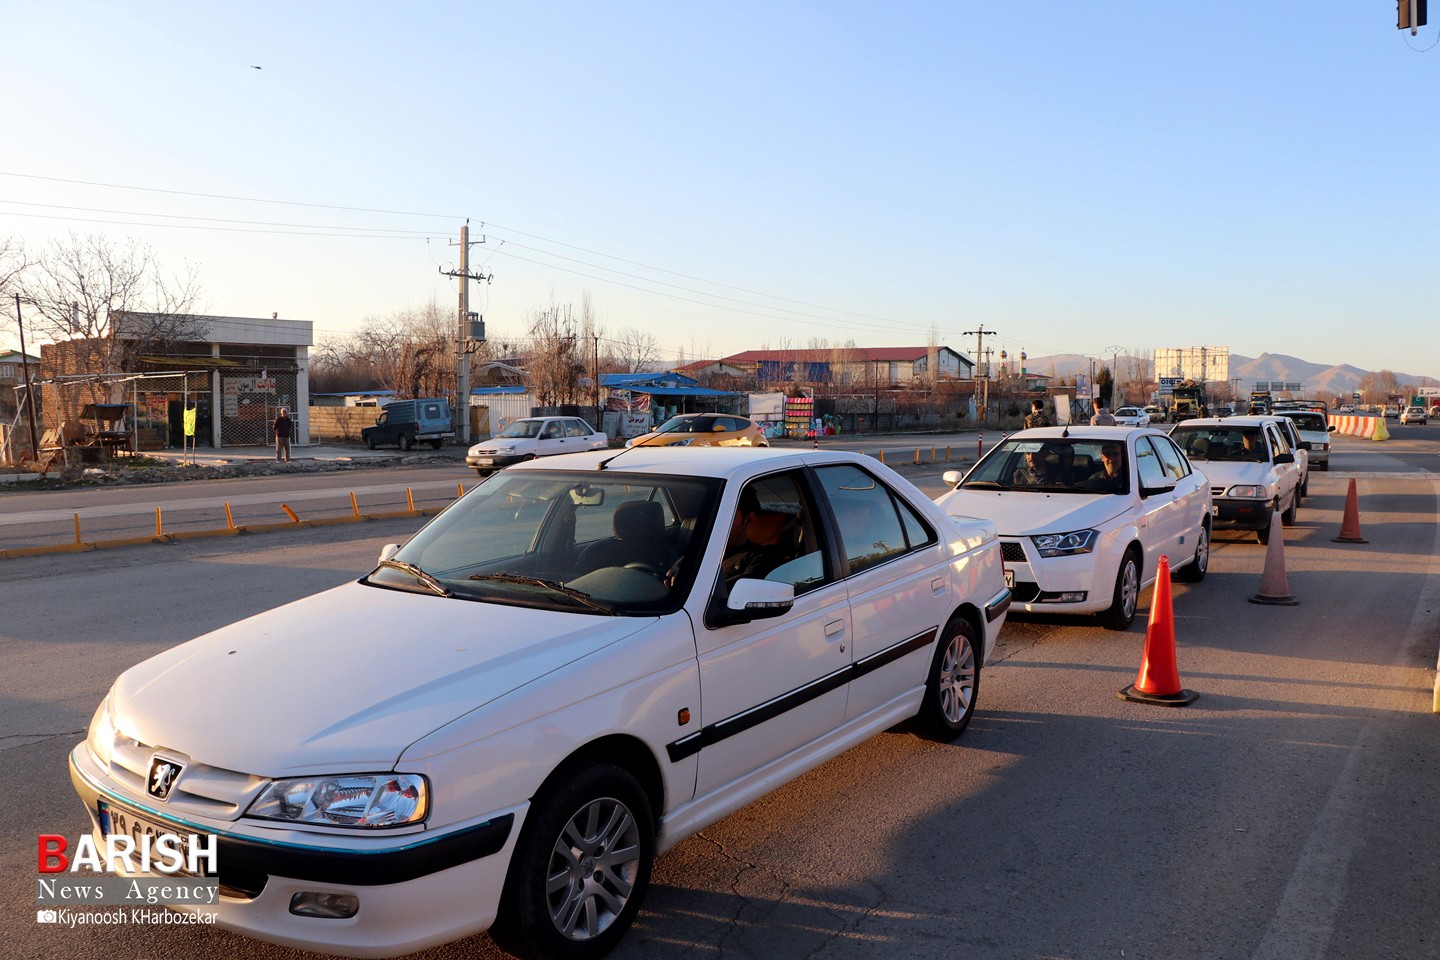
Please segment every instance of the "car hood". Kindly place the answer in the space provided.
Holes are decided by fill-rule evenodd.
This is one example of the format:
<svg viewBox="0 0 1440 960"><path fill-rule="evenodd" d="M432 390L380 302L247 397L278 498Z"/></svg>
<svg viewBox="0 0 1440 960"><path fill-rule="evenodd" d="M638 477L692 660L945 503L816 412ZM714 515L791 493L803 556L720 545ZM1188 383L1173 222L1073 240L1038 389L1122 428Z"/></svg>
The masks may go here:
<svg viewBox="0 0 1440 960"><path fill-rule="evenodd" d="M390 769L407 746L464 714L654 623L656 618L605 617L465 601L351 583L258 615L177 646L128 670L117 680L111 698L119 731L140 742L183 752L198 762L261 776Z"/></svg>
<svg viewBox="0 0 1440 960"><path fill-rule="evenodd" d="M1001 536L1018 536L1068 532L1102 526L1124 513L1131 502L1131 497L1112 494L1046 493L1030 491L954 490L937 498L937 503L951 516L977 517L990 520Z"/></svg>

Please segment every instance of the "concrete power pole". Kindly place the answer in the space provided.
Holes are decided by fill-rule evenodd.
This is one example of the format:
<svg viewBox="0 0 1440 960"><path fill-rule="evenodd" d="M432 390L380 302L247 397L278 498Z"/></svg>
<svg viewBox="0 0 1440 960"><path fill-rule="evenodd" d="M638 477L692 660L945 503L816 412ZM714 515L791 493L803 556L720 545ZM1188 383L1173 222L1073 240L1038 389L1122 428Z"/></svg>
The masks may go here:
<svg viewBox="0 0 1440 960"><path fill-rule="evenodd" d="M975 359L977 365L985 363L985 357L983 343L984 336L988 334L994 335L996 331L985 331L982 323L977 330L964 332L964 336L976 335L977 339L977 345ZM986 418L988 403L988 365L982 368L982 380L984 399L981 403L979 417L983 422Z"/></svg>
<svg viewBox="0 0 1440 960"><path fill-rule="evenodd" d="M459 312L457 329L456 378L457 416L459 420L457 431L462 442L467 445L471 442L470 427L470 385L469 354L473 346L485 341L483 320L473 319L469 309L468 284L470 280L489 282L491 275L483 273L470 273L468 265L469 246L468 222L461 227L459 271L439 270L441 274L459 279ZM486 242L483 236L476 244Z"/></svg>

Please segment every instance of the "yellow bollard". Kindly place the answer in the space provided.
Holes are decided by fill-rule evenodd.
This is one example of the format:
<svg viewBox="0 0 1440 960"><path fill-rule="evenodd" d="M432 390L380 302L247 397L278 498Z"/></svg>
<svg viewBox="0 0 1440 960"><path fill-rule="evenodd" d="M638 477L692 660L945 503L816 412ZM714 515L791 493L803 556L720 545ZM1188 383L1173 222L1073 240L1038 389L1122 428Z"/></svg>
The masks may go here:
<svg viewBox="0 0 1440 960"><path fill-rule="evenodd" d="M227 529L235 529L230 503L226 502L224 504L227 525Z"/></svg>
<svg viewBox="0 0 1440 960"><path fill-rule="evenodd" d="M163 537L162 516L161 507L156 507L156 520L155 537Z"/></svg>
<svg viewBox="0 0 1440 960"><path fill-rule="evenodd" d="M457 482L457 497L463 497L464 493L464 488L462 483Z"/></svg>
<svg viewBox="0 0 1440 960"><path fill-rule="evenodd" d="M920 464L920 449L918 446L915 450L913 462L916 465Z"/></svg>
<svg viewBox="0 0 1440 960"><path fill-rule="evenodd" d="M282 503L281 508L293 522L299 522L299 518L293 510L286 504Z"/></svg>
<svg viewBox="0 0 1440 960"><path fill-rule="evenodd" d="M360 518L360 512L358 508L358 502L355 493L351 490L350 496L352 507L353 516L358 519Z"/></svg>
<svg viewBox="0 0 1440 960"><path fill-rule="evenodd" d="M945 460L948 462L951 458L951 449L948 445L945 449Z"/></svg>
<svg viewBox="0 0 1440 960"><path fill-rule="evenodd" d="M930 457L929 462L933 463L937 460L936 453L936 448L932 446L930 453Z"/></svg>
<svg viewBox="0 0 1440 960"><path fill-rule="evenodd" d="M415 509L413 495L411 488L407 487L406 490L407 503L409 512L414 513Z"/></svg>
<svg viewBox="0 0 1440 960"><path fill-rule="evenodd" d="M77 511L74 515L75 542L77 545L82 544L80 519Z"/></svg>
<svg viewBox="0 0 1440 960"><path fill-rule="evenodd" d="M884 449L878 451L877 457L880 463L885 463Z"/></svg>

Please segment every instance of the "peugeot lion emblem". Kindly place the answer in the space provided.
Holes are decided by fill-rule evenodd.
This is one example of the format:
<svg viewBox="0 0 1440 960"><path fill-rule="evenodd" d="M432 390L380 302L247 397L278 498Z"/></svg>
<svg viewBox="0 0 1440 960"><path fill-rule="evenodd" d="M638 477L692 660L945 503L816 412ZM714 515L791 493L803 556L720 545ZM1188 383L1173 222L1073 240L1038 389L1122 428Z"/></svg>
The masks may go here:
<svg viewBox="0 0 1440 960"><path fill-rule="evenodd" d="M158 756L152 758L147 785L147 792L150 796L162 801L167 800L173 788L175 782L184 767L182 763Z"/></svg>

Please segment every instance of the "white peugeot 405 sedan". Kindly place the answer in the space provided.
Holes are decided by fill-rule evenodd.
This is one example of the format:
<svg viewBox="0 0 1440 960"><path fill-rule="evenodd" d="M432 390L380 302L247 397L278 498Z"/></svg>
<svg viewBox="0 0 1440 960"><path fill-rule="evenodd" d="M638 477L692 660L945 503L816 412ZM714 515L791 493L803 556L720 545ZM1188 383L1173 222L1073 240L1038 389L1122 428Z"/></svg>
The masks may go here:
<svg viewBox="0 0 1440 960"><path fill-rule="evenodd" d="M1021 430L991 450L964 477L952 470L944 478L955 487L936 501L950 514L990 518L998 529L1016 611L1036 613L1099 614L1103 626L1122 631L1133 622L1140 593L1155 580L1160 556L1169 556L1171 570L1182 580L1201 581L1208 568L1210 545L1210 491L1206 480L1162 431L1147 428L1071 426Z"/></svg>
<svg viewBox="0 0 1440 960"><path fill-rule="evenodd" d="M862 455L825 451L640 447L520 463L477 486L354 582L217 630L139 664L118 677L70 758L71 780L91 815L97 840L113 829L218 838L219 925L266 941L350 956L397 956L490 928L499 945L521 957L593 957L618 941L638 911L656 855L738 808L902 719L943 740L963 732L975 708L981 674L1010 605L995 527L983 519L953 519L897 473Z"/></svg>

